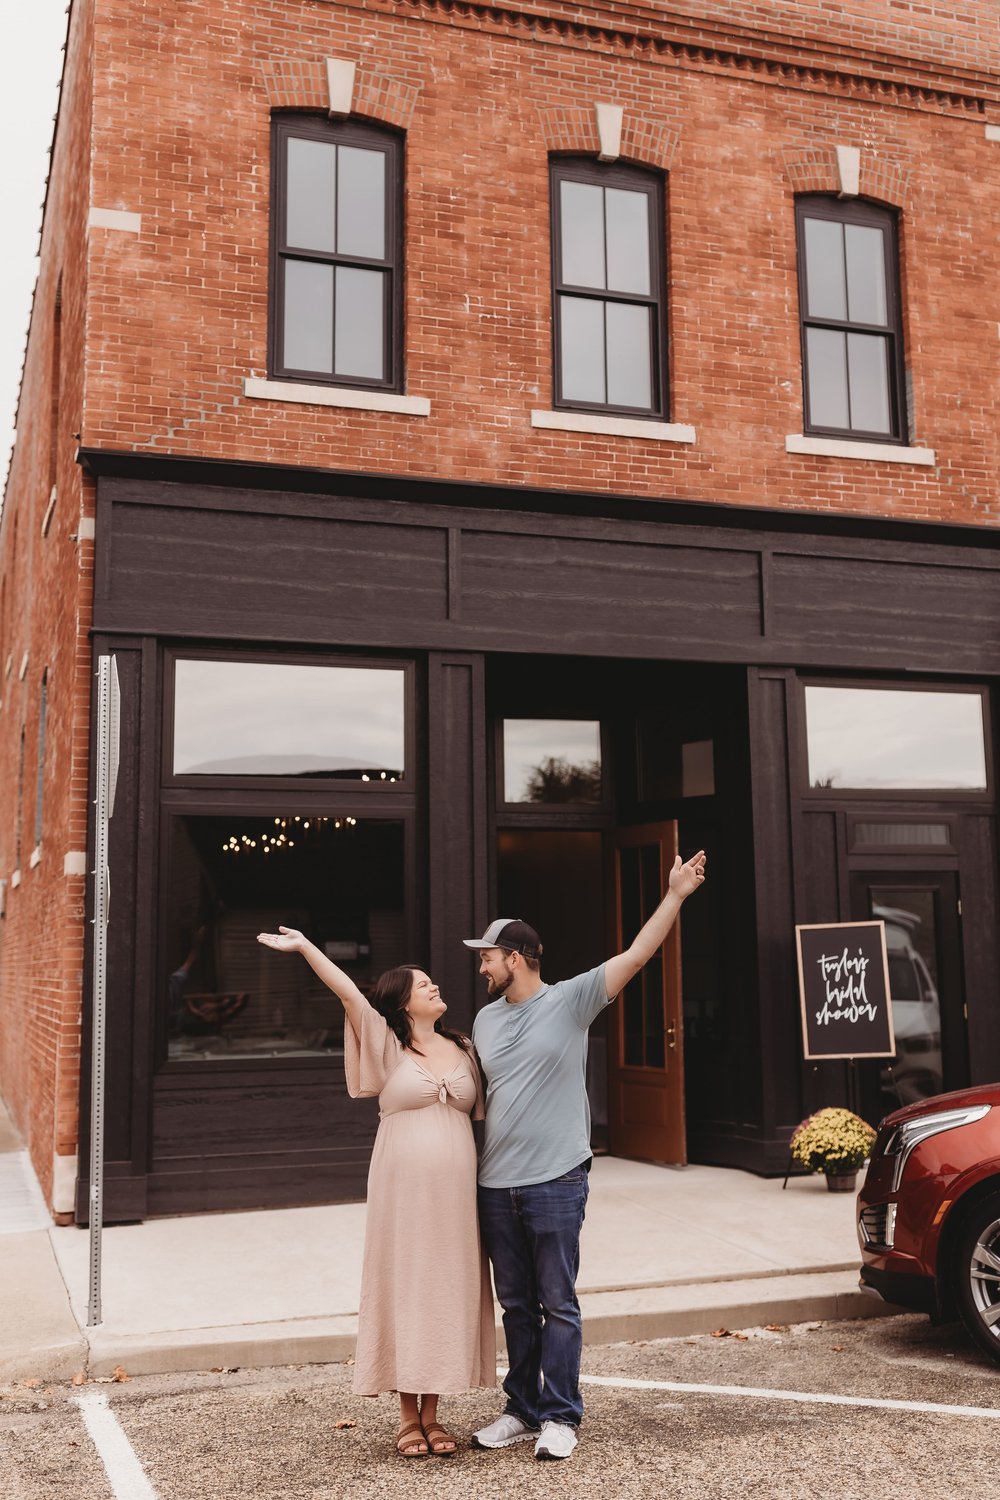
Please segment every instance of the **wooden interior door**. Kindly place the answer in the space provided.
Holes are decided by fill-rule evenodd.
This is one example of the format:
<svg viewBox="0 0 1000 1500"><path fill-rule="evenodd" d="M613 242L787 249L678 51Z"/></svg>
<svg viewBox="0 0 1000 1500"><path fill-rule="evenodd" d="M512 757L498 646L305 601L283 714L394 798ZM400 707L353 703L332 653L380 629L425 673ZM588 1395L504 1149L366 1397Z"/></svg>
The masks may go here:
<svg viewBox="0 0 1000 1500"><path fill-rule="evenodd" d="M682 1008L679 924L675 925L666 942L616 1000L608 1015L609 1087L609 1143L611 1153L648 1161L685 1163ZM674 821L623 828L606 835L607 890L612 951L619 952L630 943L663 898L677 849L677 826Z"/></svg>

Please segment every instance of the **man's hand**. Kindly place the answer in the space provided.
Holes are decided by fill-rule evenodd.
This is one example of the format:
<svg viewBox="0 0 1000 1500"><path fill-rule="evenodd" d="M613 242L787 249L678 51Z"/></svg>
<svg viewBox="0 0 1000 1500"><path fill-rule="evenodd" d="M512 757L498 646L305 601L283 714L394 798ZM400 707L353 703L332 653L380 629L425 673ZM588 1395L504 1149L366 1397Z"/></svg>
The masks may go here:
<svg viewBox="0 0 1000 1500"><path fill-rule="evenodd" d="M696 890L704 882L706 858L705 850L701 850L689 860L683 864L679 855L675 859L674 864L669 876L668 887L681 902Z"/></svg>
<svg viewBox="0 0 1000 1500"><path fill-rule="evenodd" d="M662 945L673 925L685 899L704 883L706 858L705 851L701 850L683 864L678 854L669 876L667 893L657 909L647 921L628 949L608 960L605 966L606 992L611 999L636 975Z"/></svg>
<svg viewBox="0 0 1000 1500"><path fill-rule="evenodd" d="M260 933L256 936L258 942L277 951L291 953L303 951L306 940L303 934L297 930L279 926L279 933Z"/></svg>

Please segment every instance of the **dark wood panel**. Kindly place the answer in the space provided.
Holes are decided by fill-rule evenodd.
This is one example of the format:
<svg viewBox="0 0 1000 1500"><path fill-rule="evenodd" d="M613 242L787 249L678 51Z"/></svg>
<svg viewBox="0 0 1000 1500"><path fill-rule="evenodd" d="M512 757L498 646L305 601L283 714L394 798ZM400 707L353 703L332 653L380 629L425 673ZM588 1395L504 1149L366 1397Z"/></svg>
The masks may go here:
<svg viewBox="0 0 1000 1500"><path fill-rule="evenodd" d="M674 642L693 638L736 644L761 634L761 603L759 559L755 553L559 537L497 536L471 531L464 536L462 558L462 618L473 623L501 619L512 642L537 645L540 640L578 637L606 655L652 643L658 655L670 654Z"/></svg>
<svg viewBox="0 0 1000 1500"><path fill-rule="evenodd" d="M234 622L255 619L272 634L325 638L330 620L380 614L413 621L444 621L447 616L447 532L428 526L367 525L343 518L285 517L115 503L112 509L110 545L112 560L105 605L107 613L133 613L153 630L190 629L231 631Z"/></svg>
<svg viewBox="0 0 1000 1500"><path fill-rule="evenodd" d="M486 718L483 659L479 656L451 657L432 655L428 662L428 721L429 745L428 829L430 962L432 972L449 1007L448 1021L460 1029L470 1032L475 1009L475 966L471 952L462 946L462 939L479 934L486 926L486 808L485 763Z"/></svg>
<svg viewBox="0 0 1000 1500"><path fill-rule="evenodd" d="M149 1178L148 1212L151 1217L183 1213L235 1211L264 1208L284 1208L343 1202L363 1201L366 1195L368 1159L351 1163L313 1159L299 1163L290 1155L269 1166L232 1166L155 1173Z"/></svg>
<svg viewBox="0 0 1000 1500"><path fill-rule="evenodd" d="M709 1121L692 1129L689 1140L689 1155L691 1160L704 1165L713 1165L750 1171L766 1176L784 1175L788 1157L787 1136L768 1139L760 1138L752 1133L752 1127L723 1121Z"/></svg>
<svg viewBox="0 0 1000 1500"><path fill-rule="evenodd" d="M1000 576L995 571L930 565L867 557L861 553L853 557L794 556L776 553L771 567L769 600L773 629L788 639L802 641L798 660L808 660L812 644L835 645L851 658L863 652L901 667L979 671L996 670L1000 659Z"/></svg>
<svg viewBox="0 0 1000 1500"><path fill-rule="evenodd" d="M992 1082L1000 1078L1000 1007L998 1003L998 980L1000 976L1000 929L998 925L998 899L996 821L992 816L967 815L962 820L962 855L960 872L961 922L966 1001L968 1008L968 1033L970 1078L973 1083Z"/></svg>
<svg viewBox="0 0 1000 1500"><path fill-rule="evenodd" d="M796 882L795 921L799 923L835 922L848 919L851 913L842 903L841 853L838 838L837 812L833 808L800 814L796 851ZM849 1104L848 1094L847 1067L843 1061L806 1062L802 1061L802 1116L829 1105Z"/></svg>
<svg viewBox="0 0 1000 1500"><path fill-rule="evenodd" d="M217 1076L203 1081L191 1080L179 1087L176 1079L156 1082L153 1127L153 1171L162 1172L168 1165L191 1167L197 1160L206 1170L223 1158L245 1160L320 1149L367 1159L377 1126L377 1101L349 1099L342 1078L311 1079L303 1076L289 1083L228 1081Z"/></svg>
<svg viewBox="0 0 1000 1500"><path fill-rule="evenodd" d="M120 1162L109 1160L104 1164L103 1209L103 1224L142 1221L146 1216L148 1208L147 1176L144 1172L137 1174L132 1161ZM77 1180L74 1214L76 1223L82 1226L89 1225L90 1214L88 1168L84 1164Z"/></svg>
<svg viewBox="0 0 1000 1500"><path fill-rule="evenodd" d="M793 953L795 917L786 706L790 674L749 672L750 753L753 794L753 841L757 922L757 971L760 1012L760 1045L762 1061L771 1086L764 1096L763 1131L766 1138L778 1138L801 1119L801 1050L798 997Z"/></svg>
<svg viewBox="0 0 1000 1500"><path fill-rule="evenodd" d="M981 531L847 520L747 512L741 517L723 505L632 504L618 496L613 516L564 497L473 487L458 491L347 475L302 475L302 491L277 490L269 472L256 472L258 488L109 476L100 480L95 628L114 632L451 651L558 651L563 655L714 660L894 670L902 666L939 671L1000 672L1000 561Z"/></svg>

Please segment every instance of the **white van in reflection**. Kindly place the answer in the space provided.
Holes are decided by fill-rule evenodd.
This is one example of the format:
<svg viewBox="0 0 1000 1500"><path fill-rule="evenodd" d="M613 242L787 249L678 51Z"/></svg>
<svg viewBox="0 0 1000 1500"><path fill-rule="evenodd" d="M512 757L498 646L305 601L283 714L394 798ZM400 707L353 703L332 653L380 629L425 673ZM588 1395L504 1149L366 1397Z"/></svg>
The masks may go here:
<svg viewBox="0 0 1000 1500"><path fill-rule="evenodd" d="M889 979L896 1050L895 1060L881 1073L884 1093L904 1106L942 1092L943 1084L939 996L924 959L915 946L913 939L922 919L912 911L873 904L872 917L885 923Z"/></svg>

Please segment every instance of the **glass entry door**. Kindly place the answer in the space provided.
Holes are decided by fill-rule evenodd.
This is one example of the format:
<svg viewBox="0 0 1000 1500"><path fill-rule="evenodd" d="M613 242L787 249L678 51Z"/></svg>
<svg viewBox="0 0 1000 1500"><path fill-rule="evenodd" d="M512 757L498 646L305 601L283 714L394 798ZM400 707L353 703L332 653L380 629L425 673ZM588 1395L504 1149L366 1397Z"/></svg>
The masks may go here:
<svg viewBox="0 0 1000 1500"><path fill-rule="evenodd" d="M851 879L852 915L857 920L874 919L885 922L890 989L897 1052L894 1059L861 1065L861 1112L872 1121L897 1108L964 1085L968 1082L965 1000L962 970L958 880L955 872L905 872L855 873Z"/></svg>
<svg viewBox="0 0 1000 1500"><path fill-rule="evenodd" d="M609 1012L609 1122L611 1152L643 1160L676 1163L686 1163L684 1107L679 923L675 925L665 944L625 989ZM610 879L605 883L612 903L610 926L615 953L627 946L663 899L677 847L677 824L670 822L622 828L605 837Z"/></svg>

